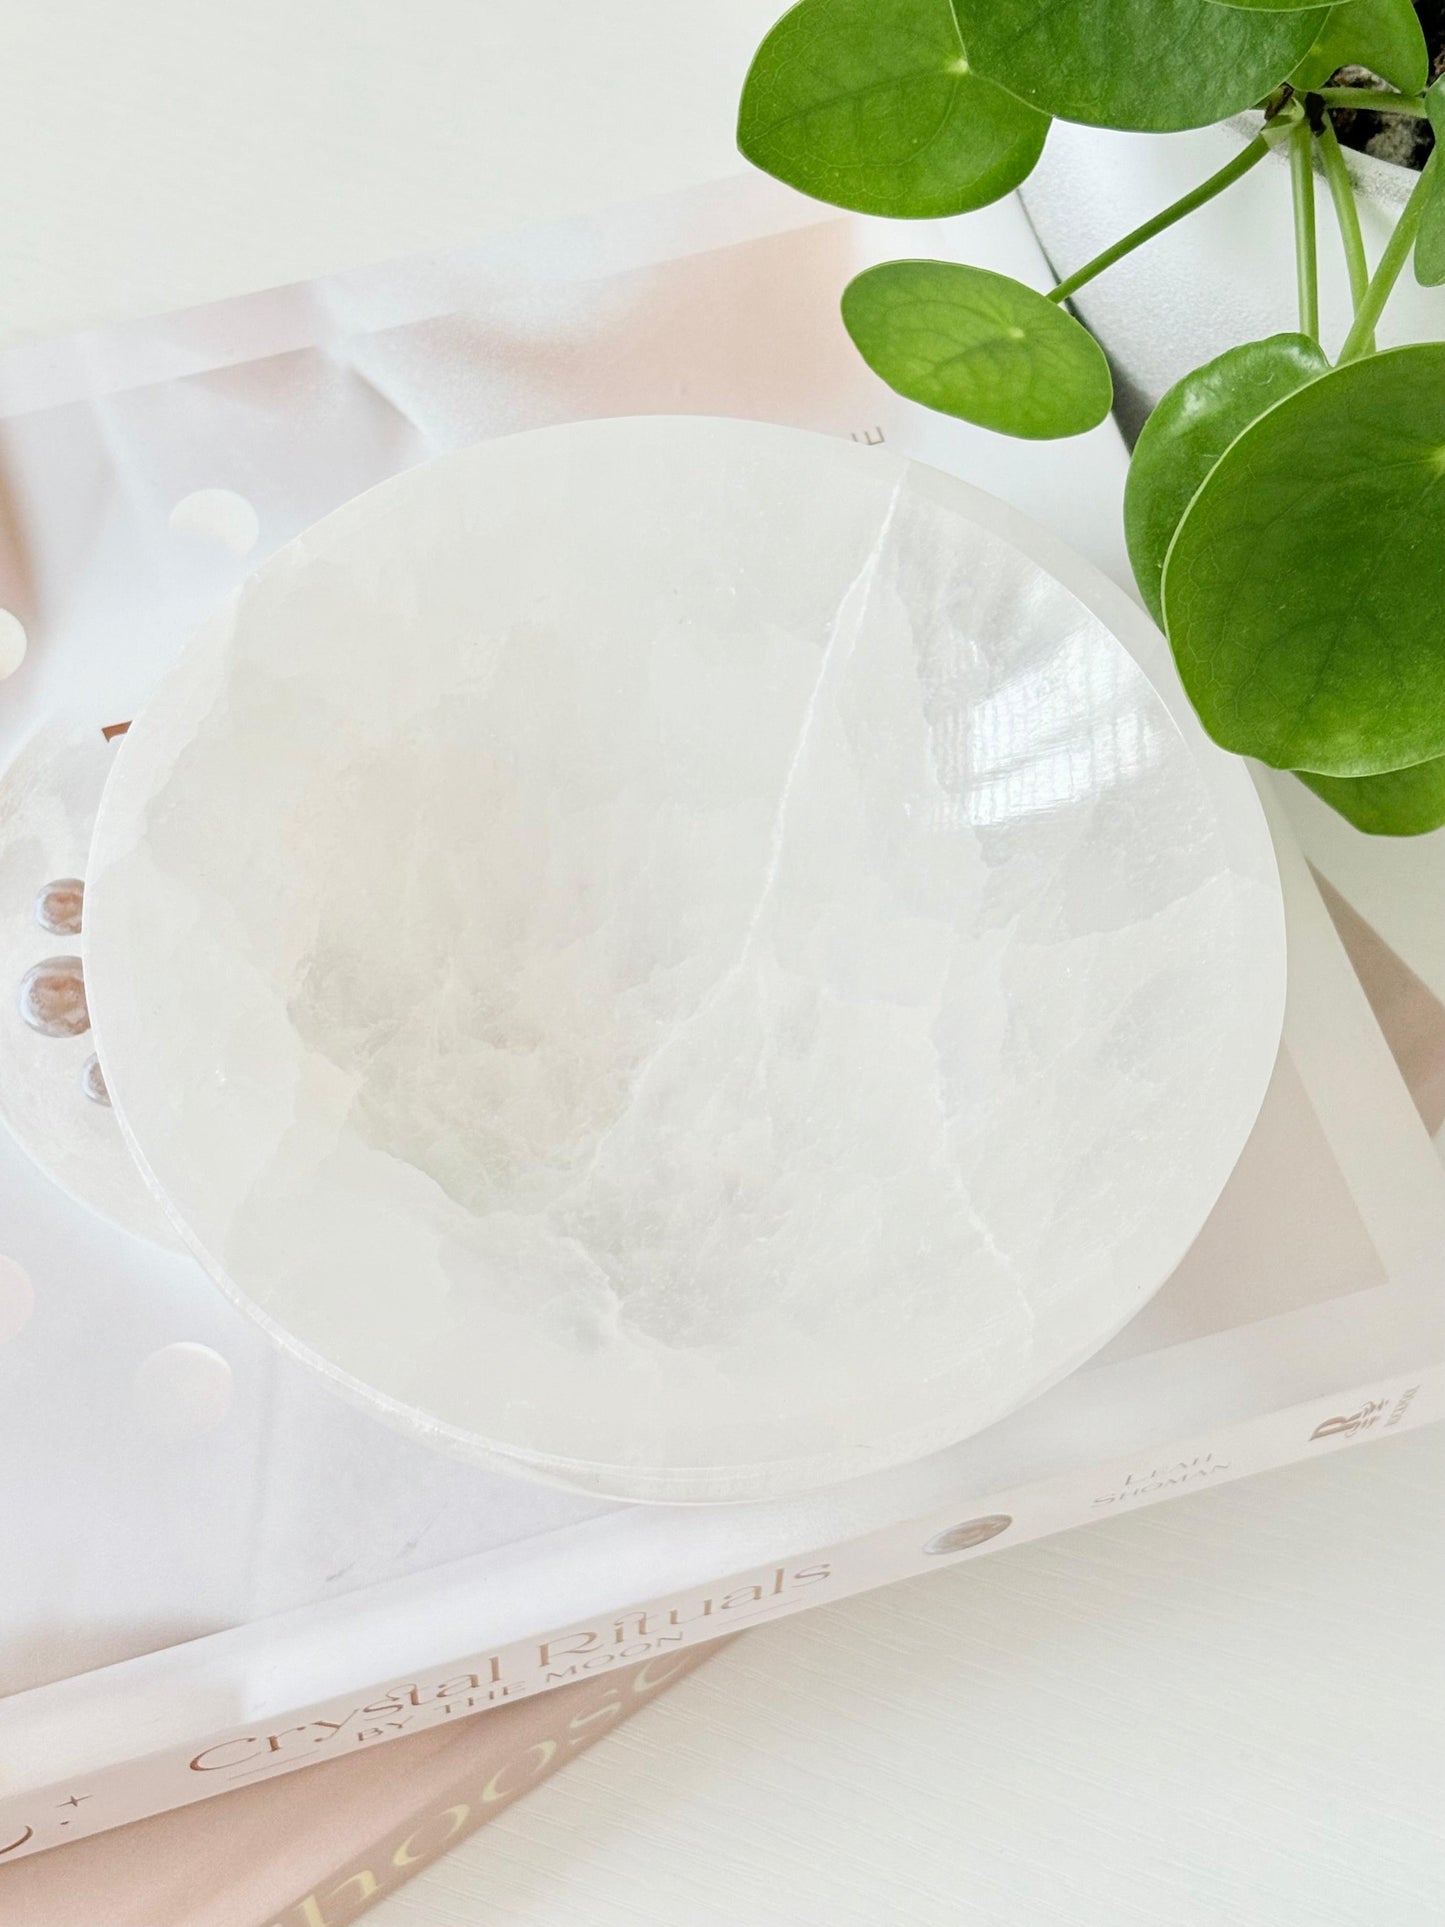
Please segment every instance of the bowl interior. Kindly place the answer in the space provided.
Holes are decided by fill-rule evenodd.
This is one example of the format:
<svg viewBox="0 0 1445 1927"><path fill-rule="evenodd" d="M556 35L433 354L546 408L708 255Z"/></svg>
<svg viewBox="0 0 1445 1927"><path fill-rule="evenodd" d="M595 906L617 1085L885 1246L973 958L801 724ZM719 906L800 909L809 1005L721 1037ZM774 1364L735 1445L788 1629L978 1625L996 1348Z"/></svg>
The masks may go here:
<svg viewBox="0 0 1445 1927"><path fill-rule="evenodd" d="M973 490L878 451L742 422L648 419L554 429L464 451L363 496L274 557L197 641L128 735L104 802L87 884L87 982L111 1099L147 1176L210 1271L286 1342L380 1411L480 1456L625 1497L728 1498L789 1489L913 1455L978 1429L1081 1361L1164 1281L1211 1208L1255 1117L1279 1032L1278 892L1239 800L1243 775L1179 725L1119 637L1000 528Z"/></svg>

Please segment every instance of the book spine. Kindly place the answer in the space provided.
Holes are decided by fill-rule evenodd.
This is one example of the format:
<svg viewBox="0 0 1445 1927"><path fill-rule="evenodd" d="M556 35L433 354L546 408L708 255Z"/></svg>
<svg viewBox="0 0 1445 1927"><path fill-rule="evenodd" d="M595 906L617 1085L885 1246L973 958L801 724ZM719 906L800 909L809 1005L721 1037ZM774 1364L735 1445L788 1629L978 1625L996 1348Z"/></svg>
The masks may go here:
<svg viewBox="0 0 1445 1927"><path fill-rule="evenodd" d="M1432 1369L1362 1386L1348 1396L1319 1399L1158 1448L1146 1459L1126 1460L1035 1482L719 1580L710 1586L650 1601L494 1650L465 1655L407 1680L383 1682L352 1695L295 1709L261 1727L232 1728L200 1736L190 1745L126 1762L0 1803L0 1862L355 1750L715 1639L753 1623L833 1601L955 1561L1403 1430L1445 1415L1445 1369Z"/></svg>

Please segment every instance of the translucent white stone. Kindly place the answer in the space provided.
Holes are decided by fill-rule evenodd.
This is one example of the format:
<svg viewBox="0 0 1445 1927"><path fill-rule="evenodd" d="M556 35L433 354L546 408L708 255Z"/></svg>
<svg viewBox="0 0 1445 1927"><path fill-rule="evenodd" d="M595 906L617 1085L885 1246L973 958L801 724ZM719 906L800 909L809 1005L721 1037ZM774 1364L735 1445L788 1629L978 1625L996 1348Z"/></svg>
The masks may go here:
<svg viewBox="0 0 1445 1927"><path fill-rule="evenodd" d="M81 1036L90 1028L81 960L73 955L42 959L28 969L21 981L18 998L19 1010L25 1022L40 1035L52 1038Z"/></svg>
<svg viewBox="0 0 1445 1927"><path fill-rule="evenodd" d="M259 518L253 505L243 496L231 490L220 488L205 488L187 495L175 504L169 516L169 526L173 532L215 545L238 557L248 555L259 539Z"/></svg>
<svg viewBox="0 0 1445 1927"><path fill-rule="evenodd" d="M31 737L0 775L0 1067L0 1120L29 1157L69 1195L125 1230L171 1248L179 1243L169 1221L139 1174L115 1118L90 1089L86 1065L95 1061L95 1040L87 1024L87 988L78 958L60 959L66 968L56 977L57 935L71 940L81 928L84 870L99 801L117 753L91 715L84 723L54 720Z"/></svg>
<svg viewBox="0 0 1445 1927"><path fill-rule="evenodd" d="M81 1069L79 1080L81 1091L88 1100L98 1105L109 1107L110 1100L102 1069L97 1055L93 1053L85 1059Z"/></svg>
<svg viewBox="0 0 1445 1927"><path fill-rule="evenodd" d="M1246 1139L1271 1069L1282 1009L1283 926L1268 839L1247 776L1159 696L1114 631L1154 649L1145 619L1074 559L1056 557L1111 626L1030 556L1049 541L990 498L882 451L753 424L651 418L553 429L471 449L371 491L275 556L193 646L120 747L86 878L86 977L111 1100L143 1166L203 1261L280 1336L382 1412L489 1460L626 1497L721 1500L798 1488L918 1454L981 1428L1082 1361L1160 1285L1198 1230Z"/></svg>
<svg viewBox="0 0 1445 1927"><path fill-rule="evenodd" d="M35 918L38 925L48 933L62 935L78 935L82 929L84 884L81 879L67 877L52 880L36 895Z"/></svg>
<svg viewBox="0 0 1445 1927"><path fill-rule="evenodd" d="M0 608L0 680L7 678L18 670L25 660L28 647L28 637L24 626L18 617L8 610Z"/></svg>

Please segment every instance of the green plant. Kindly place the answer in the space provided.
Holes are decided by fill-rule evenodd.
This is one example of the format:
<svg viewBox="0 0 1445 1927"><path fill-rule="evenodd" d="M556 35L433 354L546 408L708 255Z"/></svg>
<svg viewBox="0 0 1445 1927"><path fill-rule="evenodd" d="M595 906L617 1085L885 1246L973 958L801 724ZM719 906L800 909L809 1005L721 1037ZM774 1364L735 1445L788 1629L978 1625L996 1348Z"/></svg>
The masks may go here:
<svg viewBox="0 0 1445 1927"><path fill-rule="evenodd" d="M1367 832L1411 835L1445 823L1445 342L1375 352L1374 328L1408 257L1421 284L1445 283L1445 174L1432 153L1372 275L1366 262L1352 187L1331 119L1345 105L1423 116L1445 137L1445 80L1424 93L1430 63L1411 0L1350 0L1315 8L1290 0L803 0L771 30L751 66L740 105L739 146L756 165L818 199L871 214L914 219L963 213L1007 194L1034 168L1053 117L1123 130L1182 131L1257 106L1263 128L1226 167L1045 294L998 274L951 262L900 259L866 270L843 291L843 321L866 362L898 392L927 406L1018 437L1051 438L1089 430L1109 412L1112 382L1101 348L1064 305L1075 290L1239 179L1276 147L1288 151L1295 221L1299 332L1238 346L1187 376L1159 402L1135 449L1124 505L1128 547L1142 596L1167 633L1186 688L1209 732L1222 746L1296 772L1332 806ZM1319 344L1313 162L1317 153L1330 190L1354 298L1354 321L1333 365ZM1397 91L1331 87L1343 65L1363 65Z"/></svg>

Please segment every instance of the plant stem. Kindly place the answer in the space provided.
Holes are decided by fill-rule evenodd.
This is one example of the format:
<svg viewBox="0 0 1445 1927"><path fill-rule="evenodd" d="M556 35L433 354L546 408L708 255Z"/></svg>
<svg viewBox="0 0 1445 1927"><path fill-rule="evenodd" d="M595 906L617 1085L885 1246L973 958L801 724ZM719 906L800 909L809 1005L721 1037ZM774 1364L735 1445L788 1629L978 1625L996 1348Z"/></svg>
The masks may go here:
<svg viewBox="0 0 1445 1927"><path fill-rule="evenodd" d="M1333 125L1326 110L1319 138L1323 168L1330 190L1345 257L1354 312L1358 314L1369 280L1369 273L1353 186Z"/></svg>
<svg viewBox="0 0 1445 1927"><path fill-rule="evenodd" d="M1116 262L1216 196L1265 157L1270 145L1263 133L1249 143L1233 160L1186 195L1119 240L1058 284L1047 296L1051 301L1062 303L1078 289Z"/></svg>
<svg viewBox="0 0 1445 1927"><path fill-rule="evenodd" d="M1398 113L1422 118L1428 112L1422 96L1408 96L1384 90L1347 87L1326 87L1314 91L1328 108Z"/></svg>
<svg viewBox="0 0 1445 1927"><path fill-rule="evenodd" d="M1316 341L1319 334L1315 205L1312 165L1312 133L1306 121L1300 120L1290 132L1290 162L1300 331Z"/></svg>
<svg viewBox="0 0 1445 1927"><path fill-rule="evenodd" d="M1370 353L1375 328L1394 285L1412 250L1423 211L1425 196L1431 189L1434 175L1439 163L1440 151L1437 147L1431 154L1406 203L1366 290L1338 358L1339 366Z"/></svg>

